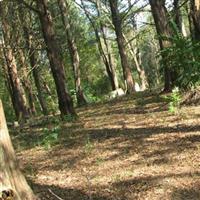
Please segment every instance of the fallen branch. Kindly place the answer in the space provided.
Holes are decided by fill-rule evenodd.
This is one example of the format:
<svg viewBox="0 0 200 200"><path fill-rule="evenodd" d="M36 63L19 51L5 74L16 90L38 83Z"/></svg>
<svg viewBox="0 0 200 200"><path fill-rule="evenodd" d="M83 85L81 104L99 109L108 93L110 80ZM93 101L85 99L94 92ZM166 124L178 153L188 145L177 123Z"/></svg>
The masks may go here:
<svg viewBox="0 0 200 200"><path fill-rule="evenodd" d="M50 193L58 199L61 200L65 200L63 199L57 195L50 189L48 189Z"/></svg>

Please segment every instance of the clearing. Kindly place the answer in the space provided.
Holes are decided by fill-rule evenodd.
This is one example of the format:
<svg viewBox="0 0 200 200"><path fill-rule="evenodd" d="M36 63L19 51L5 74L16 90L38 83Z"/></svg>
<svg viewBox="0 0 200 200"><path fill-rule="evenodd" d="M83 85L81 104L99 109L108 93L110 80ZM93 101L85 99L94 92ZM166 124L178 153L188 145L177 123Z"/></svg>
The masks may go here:
<svg viewBox="0 0 200 200"><path fill-rule="evenodd" d="M107 102L87 106L78 110L79 119L74 122L66 122L61 124L55 121L49 120L49 123L35 126L23 128L23 133L19 134L16 131L12 133L12 137L21 167L35 193L43 200L54 200L58 199L69 200L135 200L139 199L156 200L164 199L183 200L200 200L200 106L184 106L175 114L169 113L167 104L161 97L157 95L139 93L135 96L128 96L120 98ZM55 141L58 133L58 139L55 143Z"/></svg>

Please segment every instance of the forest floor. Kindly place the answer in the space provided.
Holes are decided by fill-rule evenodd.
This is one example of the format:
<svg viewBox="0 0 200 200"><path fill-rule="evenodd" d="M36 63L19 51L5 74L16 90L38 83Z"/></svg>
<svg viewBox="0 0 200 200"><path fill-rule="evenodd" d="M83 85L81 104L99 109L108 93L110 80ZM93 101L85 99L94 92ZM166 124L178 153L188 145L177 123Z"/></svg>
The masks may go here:
<svg viewBox="0 0 200 200"><path fill-rule="evenodd" d="M134 96L128 96L97 104L78 109L79 120L72 122L67 122L60 124L54 122L41 126L35 126L23 130L22 134L14 134L12 137L22 169L35 193L43 200L54 200L58 199L69 200L156 200L164 199L181 200L200 200L200 106L182 106L175 115L168 111L168 105L160 96L140 93ZM55 140L58 131L58 139L55 143L51 144L51 137L46 136L43 140L43 145L40 141L44 132L49 132Z"/></svg>

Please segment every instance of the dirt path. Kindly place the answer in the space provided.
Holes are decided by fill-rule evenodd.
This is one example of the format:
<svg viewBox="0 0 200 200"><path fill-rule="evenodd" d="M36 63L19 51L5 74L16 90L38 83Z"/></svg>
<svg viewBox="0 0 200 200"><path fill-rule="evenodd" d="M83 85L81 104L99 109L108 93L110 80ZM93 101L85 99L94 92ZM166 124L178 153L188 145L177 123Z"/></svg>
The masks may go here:
<svg viewBox="0 0 200 200"><path fill-rule="evenodd" d="M85 108L79 109L78 113L80 118L77 122L62 124L58 143L48 150L41 145L35 146L33 142L44 130L44 128L34 128L21 137L14 137L15 143L19 150L18 156L24 170L35 192L43 199L86 200L86 199L97 200L134 200L138 199L157 200L163 199L184 200L200 200L200 106L183 107L176 115L169 113L166 103L156 96L147 96L145 97L127 97L102 104L98 104ZM29 145L23 147L22 142ZM46 127L52 129L52 124Z"/></svg>

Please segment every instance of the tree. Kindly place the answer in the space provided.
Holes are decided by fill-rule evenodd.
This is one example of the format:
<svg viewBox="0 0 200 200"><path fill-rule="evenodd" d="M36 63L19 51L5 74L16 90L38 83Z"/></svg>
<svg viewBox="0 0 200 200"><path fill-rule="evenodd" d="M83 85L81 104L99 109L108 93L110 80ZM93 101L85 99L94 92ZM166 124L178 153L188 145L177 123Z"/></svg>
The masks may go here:
<svg viewBox="0 0 200 200"><path fill-rule="evenodd" d="M123 36L122 27L122 20L119 13L118 6L118 0L109 0L111 13L112 21L115 29L116 37L117 42L120 56L121 60L121 63L123 71L124 79L126 83L127 87L127 93L132 94L135 90L134 84L135 85L132 75L131 70L129 66L128 59L125 48L125 41Z"/></svg>
<svg viewBox="0 0 200 200"><path fill-rule="evenodd" d="M173 10L174 20L176 24L177 28L178 29L181 34L182 32L182 19L181 15L180 4L179 5L180 1L181 0L174 0L173 5L174 5Z"/></svg>
<svg viewBox="0 0 200 200"><path fill-rule="evenodd" d="M29 79L28 68L25 57L24 52L23 53L22 49L20 49L16 52L18 53L19 62L21 66L22 70L22 77L23 75L22 83L24 87L25 91L25 93L26 93L28 97L29 107L30 108L29 113L32 115L36 115L36 110L34 100L34 95L33 93L31 81Z"/></svg>
<svg viewBox="0 0 200 200"><path fill-rule="evenodd" d="M37 55L36 51L34 47L33 36L31 33L32 32L30 26L30 24L33 19L32 17L30 20L30 22L28 22L25 14L23 11L23 7L25 7L21 4L18 8L19 14L20 23L21 23L22 34L24 38L26 46L26 50L28 55L29 63L30 61L30 66L33 76L34 81L37 91L37 95L41 108L43 114L46 115L48 114L48 110L46 102L44 96L44 92L42 88L40 75L38 70L37 59L36 57Z"/></svg>
<svg viewBox="0 0 200 200"><path fill-rule="evenodd" d="M137 28L137 24L134 13L131 13L130 19L131 23L132 31L132 37L136 39L130 39L133 40L129 42L126 38L126 36L124 36L126 41L126 44L128 44L130 53L132 57L134 65L136 68L141 84L141 89L142 91L148 88L148 83L145 70L144 69L140 61L141 61L141 57L140 50L138 47ZM128 0L128 3L129 11L131 11L132 5L131 0Z"/></svg>
<svg viewBox="0 0 200 200"><path fill-rule="evenodd" d="M55 83L58 97L59 108L62 116L69 114L72 115L76 115L73 105L73 102L71 96L70 96L66 86L66 80L65 75L64 66L61 55L61 49L55 37L55 32L53 26L52 17L50 12L48 9L48 1L46 0L37 0L37 7L39 12L38 12L41 24L42 31L47 48L47 53L49 60L51 69Z"/></svg>
<svg viewBox="0 0 200 200"><path fill-rule="evenodd" d="M80 107L80 105L85 105L87 102L85 98L84 92L83 92L81 84L80 64L80 60L78 51L74 36L73 37L72 31L72 27L70 23L69 16L69 12L70 12L69 8L69 4L67 4L65 0L57 0L60 10L62 18L63 24L65 28L67 39L69 52L70 54L72 65L74 73L75 86L76 92L77 103Z"/></svg>
<svg viewBox="0 0 200 200"><path fill-rule="evenodd" d="M87 9L85 4L83 0L81 0L83 10L84 10L86 16L90 22L95 34L96 39L98 47L99 52L105 66L107 74L111 84L112 90L117 90L119 87L119 85L116 70L114 65L113 60L111 53L111 48L108 40L107 40L104 26L100 19L101 16L102 18L101 13L100 3L98 0L96 1L92 1L92 2L95 6L97 13L97 17L100 22L98 26L97 20L92 17L90 12ZM102 37L103 39L100 38ZM105 45L105 49L104 47Z"/></svg>
<svg viewBox="0 0 200 200"><path fill-rule="evenodd" d="M200 41L200 0L191 0L191 14L193 22L194 32L194 39L198 41Z"/></svg>
<svg viewBox="0 0 200 200"><path fill-rule="evenodd" d="M171 37L171 34L172 32L170 28L168 17L167 10L165 6L165 0L149 0L151 7L152 13L154 20L157 32L159 39L160 49L163 50L171 46L171 42L169 41L169 37ZM170 66L168 62L169 62L166 55L163 55L162 57L162 61L164 69L164 91L166 92L171 91L173 86L172 81L172 73L170 68L168 67Z"/></svg>
<svg viewBox="0 0 200 200"><path fill-rule="evenodd" d="M29 117L28 107L27 106L27 102L24 90L22 86L21 81L18 75L18 72L17 65L12 46L10 45L11 41L11 35L9 23L7 18L4 12L8 9L2 7L2 3L0 3L0 14L2 25L3 34L4 42L3 40L4 48L4 54L6 62L7 68L7 73L9 78L10 92L12 97L13 107L14 107L17 119L20 120L21 118L26 119Z"/></svg>
<svg viewBox="0 0 200 200"><path fill-rule="evenodd" d="M0 99L0 162L0 176L1 190L0 192L8 190L10 191L11 195L13 195L15 200L36 200L36 198L31 189L27 183L25 178L21 172L19 168L18 164L12 144L9 134L3 109L3 105Z"/></svg>

